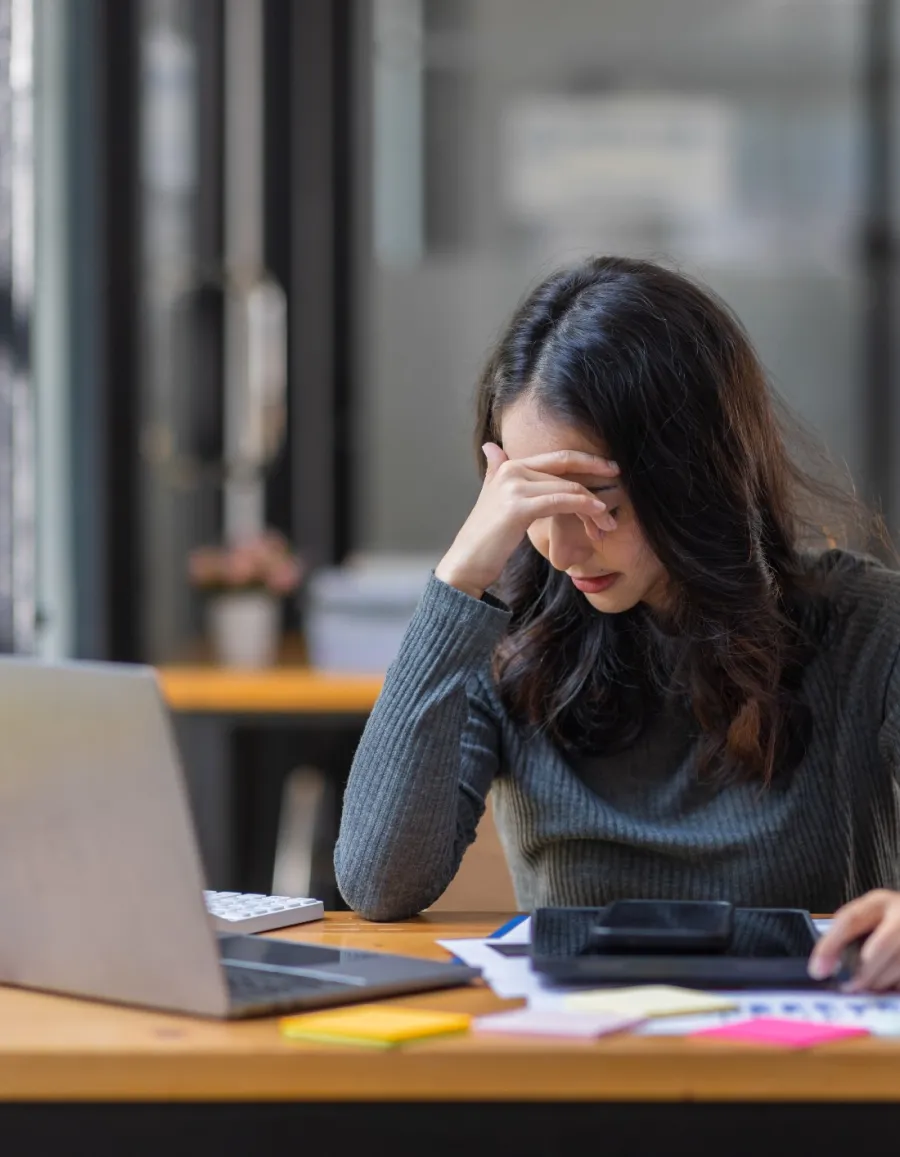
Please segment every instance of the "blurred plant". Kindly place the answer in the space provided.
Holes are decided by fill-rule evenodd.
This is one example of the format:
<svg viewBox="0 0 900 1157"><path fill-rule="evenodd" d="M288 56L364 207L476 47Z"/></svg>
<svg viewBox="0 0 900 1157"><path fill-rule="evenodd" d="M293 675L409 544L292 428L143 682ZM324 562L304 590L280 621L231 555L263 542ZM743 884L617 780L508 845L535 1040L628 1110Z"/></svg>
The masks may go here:
<svg viewBox="0 0 900 1157"><path fill-rule="evenodd" d="M279 531L267 530L263 533L228 546L203 546L192 551L189 557L188 572L192 585L201 590L217 594L250 591L264 591L276 596L287 596L298 589L304 574L304 567L301 559L291 548L286 538Z"/></svg>

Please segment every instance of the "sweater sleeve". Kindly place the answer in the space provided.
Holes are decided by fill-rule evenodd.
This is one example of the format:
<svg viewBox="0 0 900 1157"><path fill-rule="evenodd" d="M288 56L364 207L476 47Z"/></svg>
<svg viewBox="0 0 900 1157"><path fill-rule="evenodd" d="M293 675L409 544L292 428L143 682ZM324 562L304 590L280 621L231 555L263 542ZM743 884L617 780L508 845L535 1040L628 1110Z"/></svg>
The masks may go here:
<svg viewBox="0 0 900 1157"><path fill-rule="evenodd" d="M478 601L431 576L360 741L349 776L335 856L336 877L342 896L353 909L372 921L409 918L434 902L452 881L467 847L473 840L499 760L499 723L487 689L492 651L508 626L509 610L488 595Z"/></svg>

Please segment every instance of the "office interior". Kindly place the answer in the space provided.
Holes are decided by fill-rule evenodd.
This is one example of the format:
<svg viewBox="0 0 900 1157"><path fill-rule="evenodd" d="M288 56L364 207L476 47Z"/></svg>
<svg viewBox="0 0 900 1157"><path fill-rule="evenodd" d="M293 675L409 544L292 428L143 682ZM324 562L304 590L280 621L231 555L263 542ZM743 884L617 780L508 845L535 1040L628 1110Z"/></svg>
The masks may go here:
<svg viewBox="0 0 900 1157"><path fill-rule="evenodd" d="M309 670L378 677L423 579L462 522L479 489L472 439L474 385L488 346L516 302L550 268L593 251L653 257L704 279L741 316L777 386L895 531L900 520L900 365L896 342L900 17L889 0L343 0L0 0L0 649L6 652L202 669L227 668L212 636L211 593L191 578L196 550L277 530L303 576L276 599L276 654L250 672ZM173 711L210 886L248 891L299 890L340 908L330 863L342 788L366 710L245 710L233 698L226 706ZM513 905L500 850L489 828L478 844L477 896L496 908ZM447 902L471 909L476 899L463 890Z"/></svg>

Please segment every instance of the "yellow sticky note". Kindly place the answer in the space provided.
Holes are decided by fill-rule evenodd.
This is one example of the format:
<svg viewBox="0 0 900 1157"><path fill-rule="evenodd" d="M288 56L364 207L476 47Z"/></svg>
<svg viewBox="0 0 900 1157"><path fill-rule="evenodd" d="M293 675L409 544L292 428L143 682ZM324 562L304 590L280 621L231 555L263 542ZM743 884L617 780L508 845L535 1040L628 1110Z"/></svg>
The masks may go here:
<svg viewBox="0 0 900 1157"><path fill-rule="evenodd" d="M407 1041L439 1035L463 1032L470 1026L471 1017L467 1014L372 1005L368 1006L353 1006L284 1018L280 1021L281 1033L290 1038L379 1047L392 1047Z"/></svg>
<svg viewBox="0 0 900 1157"><path fill-rule="evenodd" d="M607 1012L643 1018L648 1018L732 1010L739 1007L734 1000L676 986L655 986L639 986L615 989L595 990L571 995L564 1001L566 1010L590 1012Z"/></svg>

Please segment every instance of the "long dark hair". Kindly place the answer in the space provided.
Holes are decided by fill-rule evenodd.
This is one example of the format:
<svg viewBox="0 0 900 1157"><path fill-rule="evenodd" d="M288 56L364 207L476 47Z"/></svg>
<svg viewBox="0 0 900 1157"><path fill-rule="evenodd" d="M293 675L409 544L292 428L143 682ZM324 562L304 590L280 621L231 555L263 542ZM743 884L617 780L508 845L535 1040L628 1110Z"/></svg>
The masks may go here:
<svg viewBox="0 0 900 1157"><path fill-rule="evenodd" d="M820 499L840 496L801 467L787 451L783 431L789 413L776 399L746 333L724 304L683 276L651 263L619 258L594 258L546 278L520 305L490 358L480 383L477 444L499 440L503 409L529 394L551 415L601 441L622 470L622 481L645 537L669 575L673 598L663 621L643 607L618 615L599 613L525 540L508 565L500 588L513 613L510 631L495 655L495 673L502 698L515 719L538 728L566 750L619 750L634 742L666 695L681 696L699 728L701 769L720 775L744 774L770 782L776 769L796 762L810 723L796 692L810 645L802 608L816 597L809 578L810 512Z"/></svg>

